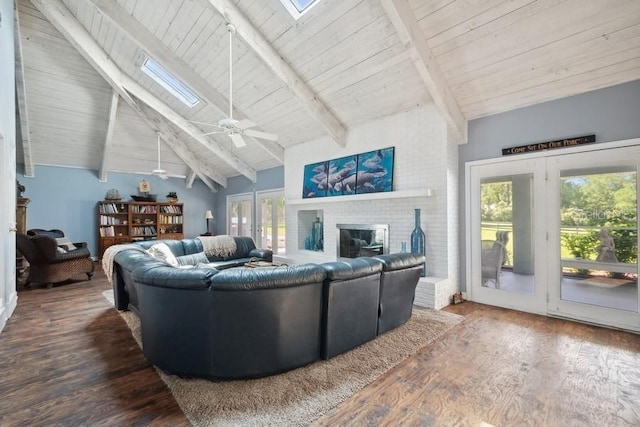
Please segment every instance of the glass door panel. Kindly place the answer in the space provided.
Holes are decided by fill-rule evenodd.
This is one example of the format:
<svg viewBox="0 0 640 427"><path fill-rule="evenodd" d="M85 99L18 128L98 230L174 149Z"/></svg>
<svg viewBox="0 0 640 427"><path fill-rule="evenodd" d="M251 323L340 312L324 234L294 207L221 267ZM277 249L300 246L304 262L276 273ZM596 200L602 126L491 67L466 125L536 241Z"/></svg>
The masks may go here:
<svg viewBox="0 0 640 427"><path fill-rule="evenodd" d="M608 169L594 168L561 171L560 183L561 205L560 247L562 272L560 294L562 300L632 311L638 311L637 275L637 221L636 214L637 174L635 168L623 167L613 167Z"/></svg>
<svg viewBox="0 0 640 427"><path fill-rule="evenodd" d="M285 246L285 201L283 191L258 192L258 240L261 246L260 247L266 248L272 250L274 254L284 254L286 249Z"/></svg>
<svg viewBox="0 0 640 427"><path fill-rule="evenodd" d="M533 249L533 187L533 173L487 178L481 179L481 250L482 286L510 292L516 292L532 295L534 291L533 275L535 263Z"/></svg>
<svg viewBox="0 0 640 427"><path fill-rule="evenodd" d="M253 229L253 222L252 218L253 210L253 194L247 194L241 195L228 196L227 205L228 215L227 213L228 222L227 226L229 235L234 236L239 236L252 237Z"/></svg>

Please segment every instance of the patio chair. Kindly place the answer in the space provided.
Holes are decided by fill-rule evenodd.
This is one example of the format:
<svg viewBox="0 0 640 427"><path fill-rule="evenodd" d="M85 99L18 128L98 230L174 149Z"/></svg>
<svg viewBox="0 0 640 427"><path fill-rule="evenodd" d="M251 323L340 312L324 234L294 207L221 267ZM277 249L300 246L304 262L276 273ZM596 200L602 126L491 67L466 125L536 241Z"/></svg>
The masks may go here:
<svg viewBox="0 0 640 427"><path fill-rule="evenodd" d="M509 240L509 235L510 231L506 230L500 230L496 232L496 241L501 242L504 247L504 251L502 264L504 265L507 264L509 259L508 254L506 247Z"/></svg>
<svg viewBox="0 0 640 427"><path fill-rule="evenodd" d="M488 280L494 280L496 290L500 288L500 276L506 249L502 243L492 240L482 240L481 245L481 259L482 281L482 286L488 286Z"/></svg>

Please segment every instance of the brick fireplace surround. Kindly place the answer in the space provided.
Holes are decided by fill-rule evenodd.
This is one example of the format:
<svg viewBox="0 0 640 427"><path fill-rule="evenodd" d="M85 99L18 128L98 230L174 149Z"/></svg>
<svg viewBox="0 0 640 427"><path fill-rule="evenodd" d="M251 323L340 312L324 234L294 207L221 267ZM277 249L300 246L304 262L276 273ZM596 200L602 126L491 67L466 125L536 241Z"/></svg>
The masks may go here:
<svg viewBox="0 0 640 427"><path fill-rule="evenodd" d="M421 208L422 227L426 235L427 277L421 279L416 292L416 304L438 309L447 305L450 297L460 289L458 281L458 219L457 142L448 136L446 124L435 108L429 105L350 128L345 147L340 147L328 137L293 146L285 151L285 194L287 201L286 221L287 225L287 259L297 263L335 261L339 234L336 227L337 223L356 224L389 224L389 253L400 252L403 241L410 249L410 234L414 227L414 208ZM309 199L301 198L304 164L315 162L373 150L391 146L395 147L393 192ZM309 225L318 216L324 224L324 252L304 250L304 241ZM434 189L434 197L427 197L427 188Z"/></svg>

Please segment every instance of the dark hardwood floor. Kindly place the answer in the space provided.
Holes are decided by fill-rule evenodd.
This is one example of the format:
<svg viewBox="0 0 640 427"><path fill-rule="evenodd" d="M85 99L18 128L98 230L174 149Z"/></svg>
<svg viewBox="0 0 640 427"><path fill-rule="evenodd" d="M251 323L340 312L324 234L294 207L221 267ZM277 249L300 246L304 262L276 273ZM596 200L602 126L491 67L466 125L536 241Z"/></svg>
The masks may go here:
<svg viewBox="0 0 640 427"><path fill-rule="evenodd" d="M497 426L640 426L640 335L466 302L445 310L465 315L465 320L440 341L425 348L315 422L319 426L354 425ZM122 426L135 425L180 426L189 424L164 384L144 358L123 320L101 294L110 287L99 267L93 280L62 285L49 289L37 287L19 290L18 307L0 335L0 426Z"/></svg>

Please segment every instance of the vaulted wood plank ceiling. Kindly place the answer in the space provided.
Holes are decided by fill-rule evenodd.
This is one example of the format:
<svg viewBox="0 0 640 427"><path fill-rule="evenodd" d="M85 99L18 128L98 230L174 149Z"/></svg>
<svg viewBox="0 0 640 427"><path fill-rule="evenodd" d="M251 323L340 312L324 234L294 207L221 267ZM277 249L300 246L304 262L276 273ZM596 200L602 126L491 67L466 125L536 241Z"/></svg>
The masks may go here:
<svg viewBox="0 0 640 427"><path fill-rule="evenodd" d="M468 120L640 78L640 9L637 0L324 0L296 22L277 0L17 0L18 30L17 69L25 88L17 91L22 133L17 159L27 165L48 164L101 170L101 176L108 179L108 171L148 172L157 167L156 131L162 132L161 166L171 174L189 176L194 172L214 190L232 176L255 177L255 171L281 165L285 148L329 134L337 146L345 143L344 133L352 126L434 101L463 143ZM239 29L233 43L233 102L235 119L247 118L259 125L258 130L279 135L278 143L246 137L247 147L236 147L227 135L200 136L208 128L191 122L215 123L228 116L229 84L229 45L227 20ZM139 70L146 54L158 61L204 99L190 109ZM114 109L112 85L119 96Z"/></svg>

